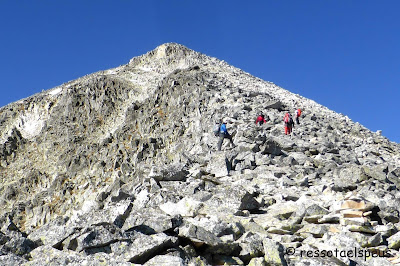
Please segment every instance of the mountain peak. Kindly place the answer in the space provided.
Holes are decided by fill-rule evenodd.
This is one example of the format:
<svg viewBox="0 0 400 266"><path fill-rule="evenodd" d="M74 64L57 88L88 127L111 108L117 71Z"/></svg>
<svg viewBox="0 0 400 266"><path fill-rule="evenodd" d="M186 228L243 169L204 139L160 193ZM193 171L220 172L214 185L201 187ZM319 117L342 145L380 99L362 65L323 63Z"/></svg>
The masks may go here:
<svg viewBox="0 0 400 266"><path fill-rule="evenodd" d="M144 55L137 57L131 58L129 65L134 66L141 64L146 63L153 65L156 63L164 65L165 64L170 64L176 62L180 62L186 60L190 60L194 56L198 56L201 54L180 44L174 43L165 43L155 48L154 50L150 51Z"/></svg>
<svg viewBox="0 0 400 266"><path fill-rule="evenodd" d="M245 264L303 265L316 264L349 264L349 258L308 258L289 254L293 247L306 253L321 245L328 250L353 251L355 247L369 247L373 250L397 253L400 246L398 229L400 221L398 199L400 195L400 147L357 123L314 102L253 76L218 59L207 56L176 43L166 43L120 67L92 74L1 108L0 116L0 249L6 255L0 255L0 264L10 265L28 263L43 265L50 261L61 265L67 259L81 265L89 261L96 265L105 262L110 265L135 263L157 265L173 261L181 265L212 265L228 263ZM292 135L285 135L283 118L286 112L293 113L299 106L302 110L299 124L295 124ZM213 127L221 118L229 118L227 128L234 145L222 134L214 136ZM377 265L385 265L386 258L370 257L368 261ZM259 126L255 122L261 111L267 122ZM350 258L363 266L367 259L363 258Z"/></svg>
<svg viewBox="0 0 400 266"><path fill-rule="evenodd" d="M154 54L155 52L156 57L160 58L173 56L174 57L181 57L186 55L190 53L194 53L194 51L180 44L176 43L166 43L161 45L154 49Z"/></svg>

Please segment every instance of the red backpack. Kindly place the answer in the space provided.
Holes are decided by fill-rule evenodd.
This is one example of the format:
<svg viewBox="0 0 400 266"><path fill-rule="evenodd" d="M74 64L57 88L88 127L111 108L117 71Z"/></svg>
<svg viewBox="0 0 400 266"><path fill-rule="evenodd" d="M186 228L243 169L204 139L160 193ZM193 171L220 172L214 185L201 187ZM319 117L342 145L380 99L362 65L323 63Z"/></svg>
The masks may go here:
<svg viewBox="0 0 400 266"><path fill-rule="evenodd" d="M284 121L287 125L290 121L290 117L287 113L284 118Z"/></svg>
<svg viewBox="0 0 400 266"><path fill-rule="evenodd" d="M288 114L284 117L285 126L287 126L291 127L293 123L293 121L292 117Z"/></svg>

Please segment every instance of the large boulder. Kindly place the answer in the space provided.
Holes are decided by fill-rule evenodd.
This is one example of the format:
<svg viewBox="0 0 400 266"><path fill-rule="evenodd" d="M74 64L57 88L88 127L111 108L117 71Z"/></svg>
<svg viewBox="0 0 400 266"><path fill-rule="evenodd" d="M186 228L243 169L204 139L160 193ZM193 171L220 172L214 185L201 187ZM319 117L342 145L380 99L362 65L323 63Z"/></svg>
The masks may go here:
<svg viewBox="0 0 400 266"><path fill-rule="evenodd" d="M232 161L228 159L228 158L224 152L219 152L212 155L206 169L207 172L215 176L216 177L221 177L229 175L231 170L232 170Z"/></svg>
<svg viewBox="0 0 400 266"><path fill-rule="evenodd" d="M119 260L128 261L132 263L137 263L142 264L151 258L164 251L170 248L178 246L178 240L176 237L172 237L162 233L151 235L146 235L138 232L129 239L124 240L113 243L110 246L113 253Z"/></svg>
<svg viewBox="0 0 400 266"><path fill-rule="evenodd" d="M154 179L157 181L185 181L189 173L185 168L186 167L182 164L170 164L172 165L164 166L154 166L152 167L150 172L149 177Z"/></svg>

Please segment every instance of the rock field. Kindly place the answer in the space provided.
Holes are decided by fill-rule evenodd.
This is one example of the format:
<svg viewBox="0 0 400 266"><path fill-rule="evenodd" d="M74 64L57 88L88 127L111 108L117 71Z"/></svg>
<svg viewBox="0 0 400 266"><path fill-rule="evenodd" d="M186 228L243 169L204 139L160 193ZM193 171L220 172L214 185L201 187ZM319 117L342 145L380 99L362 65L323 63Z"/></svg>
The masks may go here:
<svg viewBox="0 0 400 266"><path fill-rule="evenodd" d="M308 99L253 76L224 62L173 43L166 43L120 67L91 74L0 108L0 265L321 265L400 265L400 146L381 135ZM211 132L215 122L223 118L228 119L227 129L233 136L234 148L225 140L221 151L217 150L218 138ZM299 125L295 125L292 135L284 135L283 117L286 112L294 113L296 108L303 109ZM265 113L267 123L259 126L254 123L259 112Z"/></svg>

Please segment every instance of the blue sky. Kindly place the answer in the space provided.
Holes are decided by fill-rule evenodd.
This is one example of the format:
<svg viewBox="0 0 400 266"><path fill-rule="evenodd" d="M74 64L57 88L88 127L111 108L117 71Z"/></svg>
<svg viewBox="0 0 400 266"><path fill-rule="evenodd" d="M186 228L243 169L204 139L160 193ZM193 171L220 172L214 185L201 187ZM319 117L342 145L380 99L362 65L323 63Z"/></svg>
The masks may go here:
<svg viewBox="0 0 400 266"><path fill-rule="evenodd" d="M396 0L303 0L266 0L260 1L214 0L191 1L187 0L148 0L144 1L122 0L105 1L73 0L19 0L0 0L0 40L1 106L91 73L125 64L133 57L143 54L166 42L177 42L189 48L220 59L253 75L276 84L290 91L311 99L339 113L345 114L373 131L383 130L383 135L393 141L400 142L398 117L400 113L398 106L400 95L400 21L399 17L400 1Z"/></svg>

